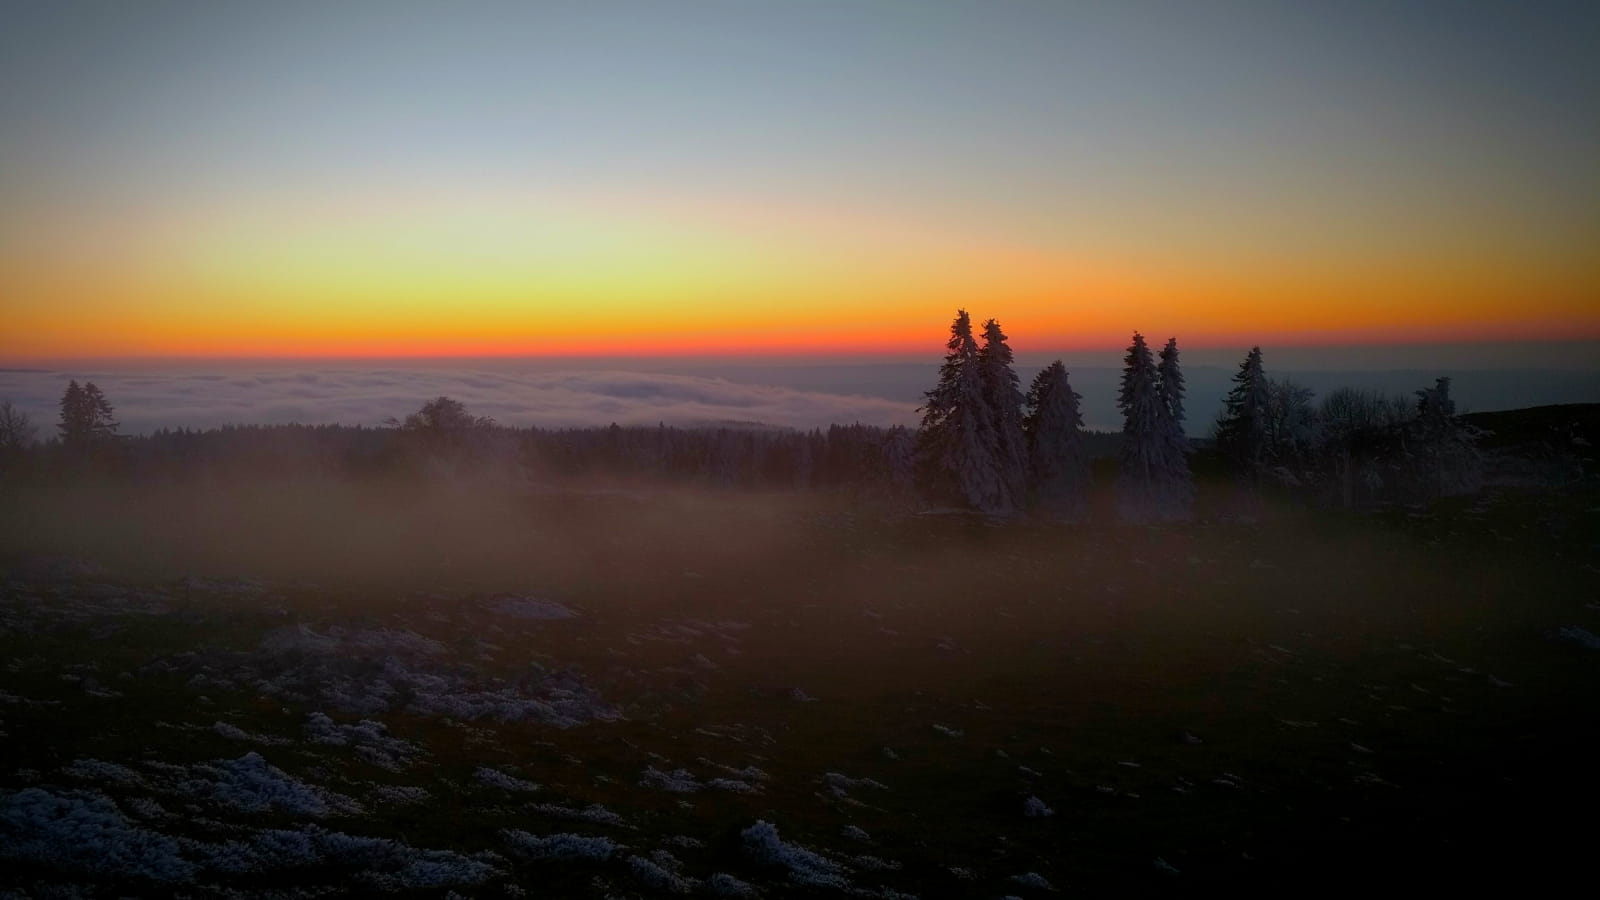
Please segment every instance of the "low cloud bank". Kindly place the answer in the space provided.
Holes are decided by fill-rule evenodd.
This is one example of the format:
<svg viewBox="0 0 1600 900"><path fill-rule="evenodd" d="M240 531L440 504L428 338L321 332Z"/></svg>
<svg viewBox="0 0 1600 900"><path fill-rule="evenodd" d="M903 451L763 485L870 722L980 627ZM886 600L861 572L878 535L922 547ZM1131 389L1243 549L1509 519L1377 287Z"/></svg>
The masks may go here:
<svg viewBox="0 0 1600 900"><path fill-rule="evenodd" d="M442 394L463 401L474 414L491 416L503 425L553 427L668 424L681 426L734 421L809 429L834 423L915 424L914 404L885 398L733 382L697 375L603 371L509 373L482 370L392 369L184 371L0 370L0 399L9 399L32 418L42 439L53 435L59 399L69 379L95 382L114 406L124 433L137 434L164 428L208 428L231 424L321 424L378 425L387 417L401 417Z"/></svg>

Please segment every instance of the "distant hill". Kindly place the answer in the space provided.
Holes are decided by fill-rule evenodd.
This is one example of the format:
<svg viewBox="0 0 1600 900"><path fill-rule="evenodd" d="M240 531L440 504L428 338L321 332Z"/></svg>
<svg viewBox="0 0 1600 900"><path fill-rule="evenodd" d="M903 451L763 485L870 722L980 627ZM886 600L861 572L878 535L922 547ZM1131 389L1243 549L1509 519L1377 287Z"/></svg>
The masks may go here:
<svg viewBox="0 0 1600 900"><path fill-rule="evenodd" d="M1600 442L1600 403L1583 403L1540 406L1500 411L1471 413L1461 416L1462 420L1487 432L1478 444L1485 449L1520 449L1543 444L1553 450L1571 450L1594 446Z"/></svg>

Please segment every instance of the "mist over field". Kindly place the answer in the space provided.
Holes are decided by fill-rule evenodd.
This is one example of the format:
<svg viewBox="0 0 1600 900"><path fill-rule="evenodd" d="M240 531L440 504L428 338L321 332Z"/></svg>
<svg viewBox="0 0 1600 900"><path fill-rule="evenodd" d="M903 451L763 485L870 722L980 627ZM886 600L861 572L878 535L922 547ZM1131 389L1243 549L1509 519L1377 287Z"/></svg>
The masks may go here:
<svg viewBox="0 0 1600 900"><path fill-rule="evenodd" d="M1588 839L1547 806L1600 800L1573 776L1593 755L1600 635L1593 550L1600 542L1589 440L1600 425L1589 406L1486 417L1487 487L1463 497L1339 510L1298 489L1243 490L1202 451L1195 519L1159 526L1120 523L1112 459L1099 459L1082 521L980 516L907 497L864 451L893 432L830 429L807 440L760 430L637 428L525 434L470 424L450 441L415 422L381 430L257 428L130 440L111 456L38 455L0 482L0 748L0 846L6 887L154 895L400 895L1047 896L1068 889L1166 894L1254 885L1296 891L1313 871L1322 885L1478 883L1487 858L1554 870ZM783 467L814 461L805 488Z"/></svg>

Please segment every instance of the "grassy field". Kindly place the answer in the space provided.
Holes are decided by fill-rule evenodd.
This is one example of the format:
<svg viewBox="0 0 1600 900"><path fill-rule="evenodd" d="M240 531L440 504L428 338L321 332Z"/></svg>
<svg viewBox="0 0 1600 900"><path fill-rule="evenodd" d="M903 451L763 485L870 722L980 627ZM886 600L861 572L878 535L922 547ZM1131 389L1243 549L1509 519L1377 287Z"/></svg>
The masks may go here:
<svg viewBox="0 0 1600 900"><path fill-rule="evenodd" d="M892 513L838 497L377 487L334 483L101 489L11 496L0 516L0 760L0 887L32 896L402 893L423 896L651 896L665 893L975 897L1277 889L1316 893L1338 884L1480 885L1486 877L1553 883L1592 849L1600 676L1600 493L1496 493L1428 508L1349 514L1260 507L1254 517L1163 528L1014 524Z"/></svg>

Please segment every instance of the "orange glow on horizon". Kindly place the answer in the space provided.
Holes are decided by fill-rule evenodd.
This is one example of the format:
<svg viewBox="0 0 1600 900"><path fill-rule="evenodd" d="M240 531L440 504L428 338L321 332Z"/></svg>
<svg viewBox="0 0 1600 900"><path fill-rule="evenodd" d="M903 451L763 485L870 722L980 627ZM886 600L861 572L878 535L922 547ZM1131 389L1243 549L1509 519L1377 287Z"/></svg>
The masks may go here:
<svg viewBox="0 0 1600 900"><path fill-rule="evenodd" d="M1053 249L999 242L980 233L863 212L851 215L769 203L759 209L675 200L504 200L476 197L352 198L305 209L288 202L150 216L142 232L81 230L64 220L0 246L0 293L8 298L0 361L87 358L324 358L938 355L955 308L968 308L976 321L998 316L1018 353L1120 348L1134 329L1190 347L1600 338L1600 268L1593 264L1421 247L1405 255L1329 255L1206 250Z"/></svg>

